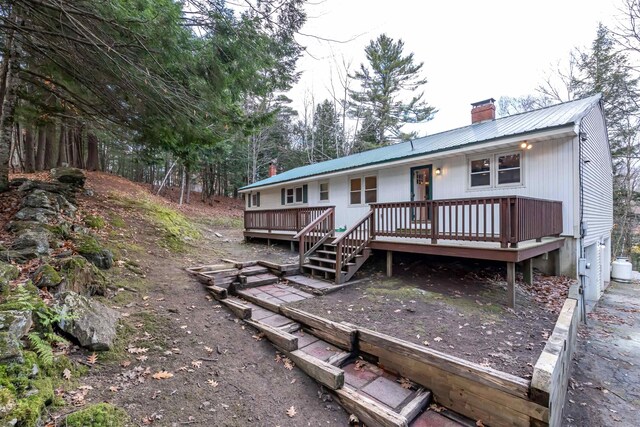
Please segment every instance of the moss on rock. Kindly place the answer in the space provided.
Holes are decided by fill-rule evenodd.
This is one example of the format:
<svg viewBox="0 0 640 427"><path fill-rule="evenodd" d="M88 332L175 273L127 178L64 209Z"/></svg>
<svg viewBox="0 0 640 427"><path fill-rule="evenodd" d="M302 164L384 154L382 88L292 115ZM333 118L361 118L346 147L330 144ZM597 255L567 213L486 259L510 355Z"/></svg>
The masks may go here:
<svg viewBox="0 0 640 427"><path fill-rule="evenodd" d="M35 285L39 288L50 287L54 287L58 285L62 282L62 278L58 272L55 268L48 264L44 264L38 268L35 272L33 276L33 281Z"/></svg>
<svg viewBox="0 0 640 427"><path fill-rule="evenodd" d="M111 251L101 246L96 237L88 234L79 234L74 239L77 252L96 266L101 269L108 269L112 267L113 263L113 255Z"/></svg>
<svg viewBox="0 0 640 427"><path fill-rule="evenodd" d="M60 273L63 277L64 285L64 289L78 293L82 295L104 295L109 283L107 278L97 267L81 256L70 256L72 257L63 258L57 261Z"/></svg>
<svg viewBox="0 0 640 427"><path fill-rule="evenodd" d="M107 403L100 403L92 405L71 414L66 419L64 424L68 427L83 427L87 426L98 427L120 427L128 425L132 420L124 410Z"/></svg>

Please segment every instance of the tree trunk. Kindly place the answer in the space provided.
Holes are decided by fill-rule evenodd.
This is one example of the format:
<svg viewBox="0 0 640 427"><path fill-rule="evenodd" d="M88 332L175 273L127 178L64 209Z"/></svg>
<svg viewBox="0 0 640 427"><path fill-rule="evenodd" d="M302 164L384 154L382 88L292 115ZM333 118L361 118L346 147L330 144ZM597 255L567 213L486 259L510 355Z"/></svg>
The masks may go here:
<svg viewBox="0 0 640 427"><path fill-rule="evenodd" d="M36 165L35 167L36 171L40 171L44 169L45 158L46 136L46 130L45 126L38 126L38 141L36 155Z"/></svg>
<svg viewBox="0 0 640 427"><path fill-rule="evenodd" d="M88 132L87 138L87 154L88 152L87 161L87 170L91 171L95 171L98 169L99 165L98 144L98 140L96 136L93 132Z"/></svg>
<svg viewBox="0 0 640 427"><path fill-rule="evenodd" d="M14 30L8 30L5 36L4 48L2 52L2 65L0 71L0 93L1 101L0 124L0 192L6 191L9 187L9 168L11 141L13 131L14 115L16 103L16 97L18 77L18 67L17 52L14 40ZM16 21L14 9L10 11L9 21Z"/></svg>
<svg viewBox="0 0 640 427"><path fill-rule="evenodd" d="M24 173L31 173L35 172L35 156L33 140L33 135L31 127L24 127L24 136L23 140L24 148Z"/></svg>
<svg viewBox="0 0 640 427"><path fill-rule="evenodd" d="M56 166L57 156L55 156L55 125L52 123L48 123L46 127L46 139L44 159L44 169L48 170Z"/></svg>
<svg viewBox="0 0 640 427"><path fill-rule="evenodd" d="M67 134L66 127L63 120L60 124L60 131L58 149L58 158L56 166L61 167L68 165L67 144Z"/></svg>

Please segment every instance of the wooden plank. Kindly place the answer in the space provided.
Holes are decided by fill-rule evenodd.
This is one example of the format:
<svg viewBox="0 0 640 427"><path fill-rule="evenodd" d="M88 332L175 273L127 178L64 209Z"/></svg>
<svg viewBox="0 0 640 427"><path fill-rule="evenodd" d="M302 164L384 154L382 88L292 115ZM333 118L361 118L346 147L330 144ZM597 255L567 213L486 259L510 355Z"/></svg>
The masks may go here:
<svg viewBox="0 0 640 427"><path fill-rule="evenodd" d="M226 299L228 295L227 291L228 290L217 286L210 285L205 287L214 297L215 299L220 300Z"/></svg>
<svg viewBox="0 0 640 427"><path fill-rule="evenodd" d="M507 304L510 308L515 309L516 303L516 294L515 281L516 277L515 268L515 263L511 262L507 262L506 265L507 273L506 271L507 293Z"/></svg>
<svg viewBox="0 0 640 427"><path fill-rule="evenodd" d="M386 256L386 276L388 277L392 277L393 269L393 251L387 251Z"/></svg>
<svg viewBox="0 0 640 427"><path fill-rule="evenodd" d="M528 395L530 382L519 377L452 356L421 346L370 330L359 328L358 333L359 342L361 350L378 357L382 349L397 355L400 360L413 359L450 373L464 377L496 389L502 390L517 397L526 398Z"/></svg>
<svg viewBox="0 0 640 427"><path fill-rule="evenodd" d="M385 427L407 427L408 425L406 418L385 407L371 399L359 393L347 385L342 388L334 391L339 403L349 412L353 413L363 422L367 425Z"/></svg>
<svg viewBox="0 0 640 427"><path fill-rule="evenodd" d="M353 351L356 337L356 329L352 327L334 322L301 310L283 305L280 308L280 312L284 315L294 320L303 324L309 328L312 334L345 350L349 351Z"/></svg>
<svg viewBox="0 0 640 427"><path fill-rule="evenodd" d="M291 352L298 349L298 337L286 332L257 321L249 320L245 320L246 323L254 327L264 333L267 338L276 346L286 351Z"/></svg>
<svg viewBox="0 0 640 427"><path fill-rule="evenodd" d="M220 261L230 264L234 265L235 268L241 269L243 268L257 265L258 261L238 261L230 259L223 259Z"/></svg>
<svg viewBox="0 0 640 427"><path fill-rule="evenodd" d="M348 359L352 356L352 353L348 352L338 352L331 356L326 362L332 365L339 367Z"/></svg>
<svg viewBox="0 0 640 427"><path fill-rule="evenodd" d="M294 351L285 353L298 367L308 375L320 383L332 390L336 390L342 388L344 384L344 371L335 366L323 361L300 350L296 350Z"/></svg>
<svg viewBox="0 0 640 427"><path fill-rule="evenodd" d="M246 319L250 319L252 315L252 309L235 298L227 298L220 301L220 303L228 307L235 315L241 319L245 320Z"/></svg>
<svg viewBox="0 0 640 427"><path fill-rule="evenodd" d="M185 269L186 271L190 273L195 274L205 271L212 271L229 269L230 268L234 266L231 264L215 264L213 265L205 265L193 267L189 267Z"/></svg>
<svg viewBox="0 0 640 427"><path fill-rule="evenodd" d="M416 393L415 397L409 402L401 409L400 414L402 416L410 423L429 405L431 398L431 391L420 388Z"/></svg>

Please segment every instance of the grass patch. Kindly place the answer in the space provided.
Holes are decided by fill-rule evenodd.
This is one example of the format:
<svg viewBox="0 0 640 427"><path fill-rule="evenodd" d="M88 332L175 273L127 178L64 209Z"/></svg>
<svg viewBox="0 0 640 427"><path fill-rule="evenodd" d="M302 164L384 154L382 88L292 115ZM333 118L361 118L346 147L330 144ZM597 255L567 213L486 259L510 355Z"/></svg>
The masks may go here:
<svg viewBox="0 0 640 427"><path fill-rule="evenodd" d="M120 427L131 423L131 419L124 410L107 403L101 403L92 405L71 414L66 417L65 422L65 426L70 427L83 427L87 426L98 427Z"/></svg>
<svg viewBox="0 0 640 427"><path fill-rule="evenodd" d="M99 230L105 227L106 223L104 219L98 216L91 215L87 215L84 217L84 221L85 225L91 228Z"/></svg>
<svg viewBox="0 0 640 427"><path fill-rule="evenodd" d="M216 216L212 218L210 217L201 217L196 220L199 223L208 226L218 228L222 228L243 229L244 225L244 221L243 218L227 216Z"/></svg>
<svg viewBox="0 0 640 427"><path fill-rule="evenodd" d="M199 230L181 213L166 207L147 199L134 200L130 199L117 199L112 194L111 198L117 203L124 207L141 209L162 234L160 245L174 252L185 252L188 242L198 240L201 236Z"/></svg>
<svg viewBox="0 0 640 427"><path fill-rule="evenodd" d="M109 221L111 226L115 228L124 228L126 227L126 223L123 218L118 215L112 213L109 217Z"/></svg>
<svg viewBox="0 0 640 427"><path fill-rule="evenodd" d="M115 361L119 362L126 359L129 359L134 356L128 353L127 348L130 346L151 348L156 347L164 348L165 344L164 339L164 330L168 325L168 319L148 311L141 311L132 314L126 318L122 318L119 324L118 331L111 350L107 352L103 352L99 354L99 360L107 362L110 361ZM141 331L147 332L151 336L143 341L136 341L136 339L141 337Z"/></svg>

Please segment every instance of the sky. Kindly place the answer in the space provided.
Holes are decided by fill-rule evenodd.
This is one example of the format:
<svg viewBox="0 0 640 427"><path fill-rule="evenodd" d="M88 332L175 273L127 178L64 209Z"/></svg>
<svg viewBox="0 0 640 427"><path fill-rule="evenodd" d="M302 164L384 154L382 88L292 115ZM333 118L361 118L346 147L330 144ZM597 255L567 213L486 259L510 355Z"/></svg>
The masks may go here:
<svg viewBox="0 0 640 427"><path fill-rule="evenodd" d="M595 37L598 21L613 28L620 13L621 0L539 0L535 1L501 0L443 0L439 1L381 0L311 0L306 6L308 21L300 32L317 37L300 36L299 41L308 49L297 65L302 74L300 80L288 95L294 101L292 107L301 112L312 97L316 104L330 95L331 80L343 59L355 69L365 60L364 47L381 33L405 42L405 53L413 52L416 61L424 62L423 75L429 80L424 89L424 99L438 110L433 120L411 128L422 136L470 124L470 103L494 97L532 94L548 72L575 47L588 47ZM345 43L323 41L318 38L338 40Z"/></svg>

